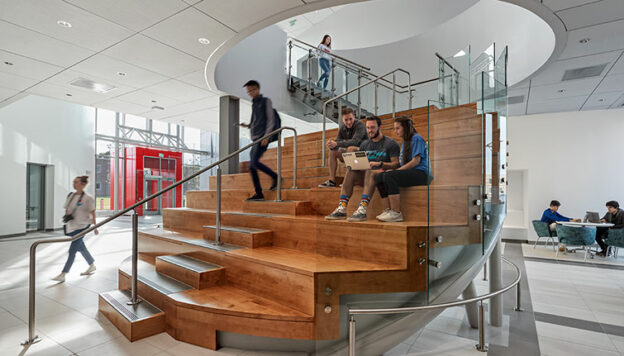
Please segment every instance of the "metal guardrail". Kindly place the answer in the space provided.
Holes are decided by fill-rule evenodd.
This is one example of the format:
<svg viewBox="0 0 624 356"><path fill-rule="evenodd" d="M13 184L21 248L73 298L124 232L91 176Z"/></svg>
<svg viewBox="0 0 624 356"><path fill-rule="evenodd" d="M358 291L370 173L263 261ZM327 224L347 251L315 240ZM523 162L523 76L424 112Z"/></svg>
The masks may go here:
<svg viewBox="0 0 624 356"><path fill-rule="evenodd" d="M488 350L484 340L484 332L485 326L483 301L506 292L516 285L516 304L515 311L524 311L521 307L521 295L520 284L522 277L520 269L514 263L503 257L503 261L511 265L516 271L517 275L514 281L508 285L498 290L483 295L468 299L451 302L412 307L396 308L362 309L348 309L349 320L348 331L348 356L355 356L355 325L356 327L355 315L381 315L411 313L425 310L444 309L479 302L479 342L476 346L477 350L484 352Z"/></svg>
<svg viewBox="0 0 624 356"><path fill-rule="evenodd" d="M141 302L137 296L138 272L138 216L135 209L140 206L208 171L216 166L218 167L217 208L217 230L215 242L216 245L221 245L220 238L220 169L219 165L238 155L249 148L267 138L279 133L278 144L278 170L277 201L281 200L281 183L282 179L281 168L281 132L285 130L291 130L294 134L294 144L293 189L296 189L297 161L297 133L295 128L289 127L282 127L269 133L238 150L229 154L222 159L205 167L200 170L160 191L153 194L146 198L115 214L101 222L72 237L40 240L35 241L30 248L29 277L29 294L28 339L20 343L23 345L30 345L42 341L35 333L35 322L36 260L36 250L39 245L74 241L83 237L94 230L127 213L132 211L132 235L133 239L132 254L132 276L131 299L128 303L132 305Z"/></svg>

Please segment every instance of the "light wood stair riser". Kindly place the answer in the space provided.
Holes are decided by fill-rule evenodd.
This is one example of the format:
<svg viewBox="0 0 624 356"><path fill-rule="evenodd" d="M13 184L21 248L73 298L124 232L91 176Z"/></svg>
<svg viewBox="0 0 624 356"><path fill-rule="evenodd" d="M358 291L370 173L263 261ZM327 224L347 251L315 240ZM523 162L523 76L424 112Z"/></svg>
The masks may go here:
<svg viewBox="0 0 624 356"><path fill-rule="evenodd" d="M235 231L231 231L222 229L220 237L221 241L224 243L251 248L258 248L272 245L272 232L268 230L257 232L250 232L250 233ZM216 229L212 228L206 228L204 231L204 239L211 241L215 241L216 237Z"/></svg>
<svg viewBox="0 0 624 356"><path fill-rule="evenodd" d="M164 312L157 313L150 317L132 321L121 315L119 311L115 308L101 295L98 296L98 310L130 341L133 342L165 331L165 316Z"/></svg>
<svg viewBox="0 0 624 356"><path fill-rule="evenodd" d="M203 272L198 272L190 270L170 262L157 258L155 266L157 272L162 273L170 277L187 284L196 289L203 289L215 285L220 285L224 283L225 279L225 271L222 267Z"/></svg>

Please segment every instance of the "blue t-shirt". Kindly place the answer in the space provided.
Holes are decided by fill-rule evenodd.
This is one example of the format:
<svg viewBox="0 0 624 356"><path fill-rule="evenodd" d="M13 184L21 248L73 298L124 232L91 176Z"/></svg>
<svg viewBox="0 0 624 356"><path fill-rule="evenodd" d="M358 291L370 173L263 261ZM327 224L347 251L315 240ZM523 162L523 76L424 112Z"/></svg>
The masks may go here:
<svg viewBox="0 0 624 356"><path fill-rule="evenodd" d="M418 134L413 134L411 141L411 159L418 155L420 156L420 163L412 169L420 170L424 171L427 175L431 177L431 174L429 162L428 149L425 140ZM403 141L401 145L400 156L401 166L409 162L403 162L403 155L405 143Z"/></svg>

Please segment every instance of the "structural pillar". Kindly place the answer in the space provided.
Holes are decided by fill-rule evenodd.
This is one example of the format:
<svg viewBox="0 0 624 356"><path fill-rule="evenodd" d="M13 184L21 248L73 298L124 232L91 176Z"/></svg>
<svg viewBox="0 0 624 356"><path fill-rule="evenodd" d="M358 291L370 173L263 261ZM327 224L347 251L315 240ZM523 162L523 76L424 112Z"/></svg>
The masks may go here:
<svg viewBox="0 0 624 356"><path fill-rule="evenodd" d="M470 326L474 329L478 328L479 324L479 312L477 302L465 305L467 316ZM466 300L472 298L477 297L477 292L476 287L473 280L462 293L462 299Z"/></svg>
<svg viewBox="0 0 624 356"><path fill-rule="evenodd" d="M489 260L490 273L489 280L490 290L492 291L501 289L503 286L502 253L501 240L499 235ZM493 326L502 326L503 314L503 294L490 298L489 312L490 318L490 324Z"/></svg>
<svg viewBox="0 0 624 356"><path fill-rule="evenodd" d="M240 137L239 133L240 113L240 107L239 98L232 96L220 96L219 119L219 160L225 157L229 154L239 149L239 143ZM222 174L232 174L239 173L239 157L234 157L229 160L221 164Z"/></svg>

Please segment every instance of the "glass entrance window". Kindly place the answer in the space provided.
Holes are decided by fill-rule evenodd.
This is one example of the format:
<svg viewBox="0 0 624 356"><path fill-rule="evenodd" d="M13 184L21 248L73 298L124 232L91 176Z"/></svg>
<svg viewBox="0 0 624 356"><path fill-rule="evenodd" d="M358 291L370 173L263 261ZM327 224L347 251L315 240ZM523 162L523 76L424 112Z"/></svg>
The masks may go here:
<svg viewBox="0 0 624 356"><path fill-rule="evenodd" d="M172 158L154 157L150 157L144 156L144 196L147 197L175 183L176 178L176 160ZM174 188L166 193L156 198L145 204L144 213L147 214L158 215L162 213L162 209L175 207L176 196Z"/></svg>
<svg viewBox="0 0 624 356"><path fill-rule="evenodd" d="M26 231L35 231L44 230L45 227L44 222L45 187L45 166L42 165L27 163L27 192L26 215Z"/></svg>

